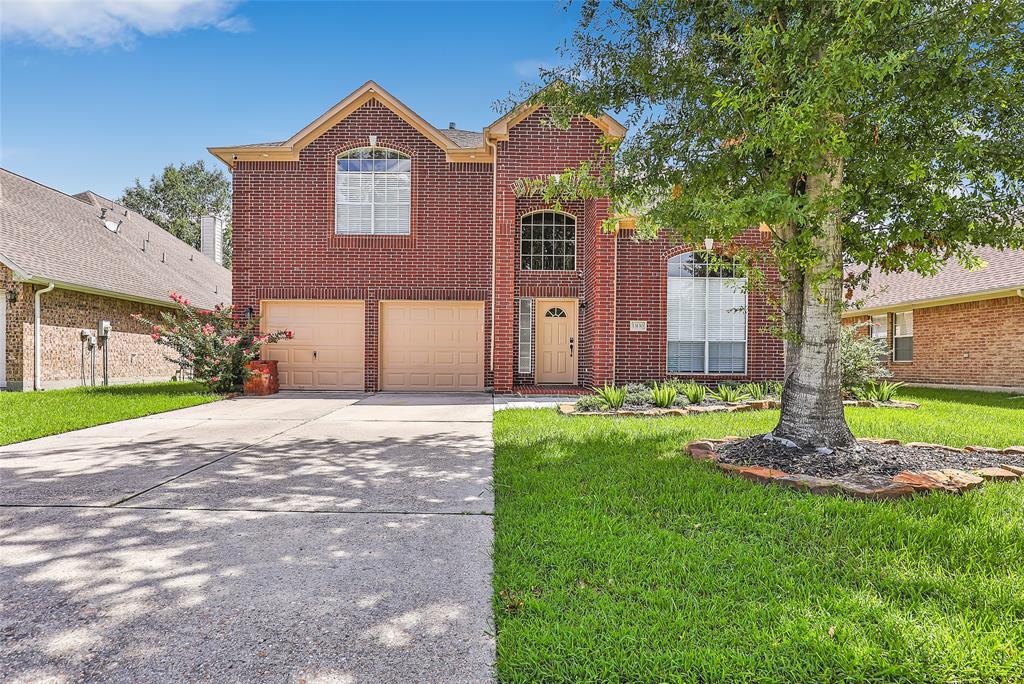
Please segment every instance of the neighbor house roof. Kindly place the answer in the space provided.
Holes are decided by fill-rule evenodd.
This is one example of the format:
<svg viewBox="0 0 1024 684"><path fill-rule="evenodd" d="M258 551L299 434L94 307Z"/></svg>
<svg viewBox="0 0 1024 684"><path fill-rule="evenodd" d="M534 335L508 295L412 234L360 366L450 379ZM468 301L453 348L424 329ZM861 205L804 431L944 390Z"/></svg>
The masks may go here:
<svg viewBox="0 0 1024 684"><path fill-rule="evenodd" d="M444 151L449 162L493 162L487 141L506 140L510 129L539 107L535 104L520 105L480 132L434 127L410 108L373 81L368 81L285 141L208 148L211 153L233 168L235 161L298 161L301 150L330 128L370 101L375 101L386 107ZM607 114L586 117L608 136L623 138L626 129Z"/></svg>
<svg viewBox="0 0 1024 684"><path fill-rule="evenodd" d="M206 308L231 302L231 275L229 271L144 217L92 192L71 196L0 168L0 262L12 270L18 280L43 284L53 282L60 287L170 306L169 293L179 292L198 306Z"/></svg>
<svg viewBox="0 0 1024 684"><path fill-rule="evenodd" d="M924 276L910 272L885 274L873 269L869 281L856 295L856 299L862 301L862 308L848 310L845 315L856 315L870 312L933 305L954 301L967 301L1011 294L1024 286L1024 250L1002 250L986 247L976 248L975 253L982 261L982 267L976 270L967 270L959 262L949 261L936 276Z"/></svg>

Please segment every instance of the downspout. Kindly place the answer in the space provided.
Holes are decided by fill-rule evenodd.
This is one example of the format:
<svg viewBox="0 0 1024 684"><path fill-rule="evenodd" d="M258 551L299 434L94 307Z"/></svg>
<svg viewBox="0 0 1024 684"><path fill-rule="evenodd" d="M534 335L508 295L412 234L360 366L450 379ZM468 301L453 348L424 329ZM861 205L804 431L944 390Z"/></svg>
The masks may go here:
<svg viewBox="0 0 1024 684"><path fill-rule="evenodd" d="M497 144L488 140L485 132L485 145L491 148L493 156L492 172L492 273L491 306L490 361L492 373L492 389L494 382L495 368L494 349L495 345L496 295L496 235L497 213L497 181L498 165Z"/></svg>
<svg viewBox="0 0 1024 684"><path fill-rule="evenodd" d="M35 392L42 390L41 377L41 295L48 293L55 288L55 284L51 281L44 289L35 291L34 306L34 336L33 340L34 354L34 373L33 384Z"/></svg>

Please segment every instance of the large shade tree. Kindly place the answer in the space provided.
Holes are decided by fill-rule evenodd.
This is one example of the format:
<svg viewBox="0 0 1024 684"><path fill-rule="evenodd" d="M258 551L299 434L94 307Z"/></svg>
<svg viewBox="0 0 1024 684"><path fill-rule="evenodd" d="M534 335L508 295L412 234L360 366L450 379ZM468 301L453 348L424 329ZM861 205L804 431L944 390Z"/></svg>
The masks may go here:
<svg viewBox="0 0 1024 684"><path fill-rule="evenodd" d="M951 258L971 264L974 245L1009 247L1024 244L1020 218L1024 180L1024 4L1019 0L848 0L740 1L628 0L605 5L584 3L581 23L566 51L568 66L543 71L542 79L567 85L539 90L532 97L548 105L554 121L564 123L573 112L617 111L627 116L631 134L615 151L609 168L581 167L558 177L536 181L531 189L549 198L609 194L618 210L639 212L638 229L647 236L664 227L697 244L709 237L722 243L755 226L770 233L770 251L781 277L779 334L786 340L786 368L781 417L773 434L805 447L841 447L853 441L841 404L839 348L841 313L855 291L856 275L868 267L931 273Z"/></svg>

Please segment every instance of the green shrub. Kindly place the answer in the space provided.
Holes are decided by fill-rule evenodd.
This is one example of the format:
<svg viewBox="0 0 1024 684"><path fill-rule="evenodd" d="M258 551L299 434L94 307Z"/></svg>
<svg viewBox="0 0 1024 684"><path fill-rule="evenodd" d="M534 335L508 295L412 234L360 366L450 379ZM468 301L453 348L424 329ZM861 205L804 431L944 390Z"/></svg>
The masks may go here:
<svg viewBox="0 0 1024 684"><path fill-rule="evenodd" d="M878 382L869 382L865 386L853 389L853 394L858 398L864 400L880 402L889 402L895 400L899 390L906 383L900 382L893 382L882 381Z"/></svg>
<svg viewBox="0 0 1024 684"><path fill-rule="evenodd" d="M727 403L734 403L742 401L750 397L741 387L727 384L719 384L711 394L714 398Z"/></svg>
<svg viewBox="0 0 1024 684"><path fill-rule="evenodd" d="M575 407L578 412L596 412L604 409L604 402L600 397L593 395L585 395L576 400Z"/></svg>
<svg viewBox="0 0 1024 684"><path fill-rule="evenodd" d="M673 386L665 384L659 385L655 384L654 388L651 391L651 393L655 406L662 408L668 408L674 405L677 394L677 390Z"/></svg>
<svg viewBox="0 0 1024 684"><path fill-rule="evenodd" d="M599 398L602 402L604 406L610 409L617 409L622 407L625 401L626 395L626 391L624 387L618 387L607 384L600 388L593 388Z"/></svg>
<svg viewBox="0 0 1024 684"><path fill-rule="evenodd" d="M888 351L886 343L863 334L863 330L867 323L853 326L842 326L840 343L841 359L841 381L842 389L845 394L854 394L854 388L863 388L875 381L890 377L890 373L884 364L888 357Z"/></svg>
<svg viewBox="0 0 1024 684"><path fill-rule="evenodd" d="M700 404L705 400L707 393L707 387L691 381L683 384L676 389L686 397L688 403L695 404Z"/></svg>
<svg viewBox="0 0 1024 684"><path fill-rule="evenodd" d="M621 386L626 394L624 403L631 405L648 405L653 403L651 388L644 384L636 383L631 383Z"/></svg>
<svg viewBox="0 0 1024 684"><path fill-rule="evenodd" d="M764 399L770 394L771 390L769 383L746 383L748 384L741 385L739 389L747 394L751 399L759 401Z"/></svg>
<svg viewBox="0 0 1024 684"><path fill-rule="evenodd" d="M237 316L233 308L217 306L210 310L194 307L181 294L171 293L170 297L180 308L169 311L161 311L161 322L157 323L136 313L131 317L149 326L154 343L171 348L174 353L165 357L195 379L204 382L212 392L225 393L240 390L252 372L245 364L260 358L263 345L294 337L291 331L281 330L260 334L259 317Z"/></svg>

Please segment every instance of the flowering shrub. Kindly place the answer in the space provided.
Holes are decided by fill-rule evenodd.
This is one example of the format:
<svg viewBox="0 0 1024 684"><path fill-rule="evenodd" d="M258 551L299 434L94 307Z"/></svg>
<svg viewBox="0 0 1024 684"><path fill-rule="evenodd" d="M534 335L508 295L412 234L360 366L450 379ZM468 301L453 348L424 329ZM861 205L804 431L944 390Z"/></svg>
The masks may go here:
<svg viewBox="0 0 1024 684"><path fill-rule="evenodd" d="M132 317L151 326L151 337L157 343L171 348L177 353L166 357L196 379L205 382L212 391L223 393L239 390L252 372L245 366L248 362L258 359L263 345L294 336L291 331L284 330L260 334L258 317L236 318L232 307L217 306L212 310L199 309L192 306L187 299L173 292L169 297L180 306L180 310L161 313L162 322L150 321L135 313Z"/></svg>

